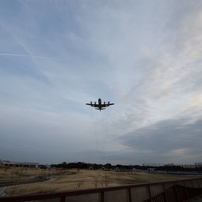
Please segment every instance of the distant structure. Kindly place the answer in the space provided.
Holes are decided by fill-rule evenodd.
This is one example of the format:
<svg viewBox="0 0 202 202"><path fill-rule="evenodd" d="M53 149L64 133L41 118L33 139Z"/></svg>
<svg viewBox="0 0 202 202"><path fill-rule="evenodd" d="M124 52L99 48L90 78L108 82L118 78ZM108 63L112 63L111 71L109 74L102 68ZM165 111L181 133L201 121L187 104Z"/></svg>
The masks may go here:
<svg viewBox="0 0 202 202"><path fill-rule="evenodd" d="M129 171L125 169L127 168L122 167L116 167L116 170L114 171L119 172L124 172Z"/></svg>
<svg viewBox="0 0 202 202"><path fill-rule="evenodd" d="M27 167L38 168L39 164L40 163L26 162L13 162L9 159L7 160L3 160L1 161L0 159L0 165L7 166L24 167Z"/></svg>
<svg viewBox="0 0 202 202"><path fill-rule="evenodd" d="M120 171L119 167L116 167L116 170L114 171L119 172Z"/></svg>
<svg viewBox="0 0 202 202"><path fill-rule="evenodd" d="M152 172L156 169L154 168L148 168L147 170L148 172Z"/></svg>
<svg viewBox="0 0 202 202"><path fill-rule="evenodd" d="M195 163L195 166L198 167L202 167L202 162L198 162L200 163Z"/></svg>
<svg viewBox="0 0 202 202"><path fill-rule="evenodd" d="M142 166L151 167L156 167L165 166L163 164L157 163L143 163Z"/></svg>
<svg viewBox="0 0 202 202"><path fill-rule="evenodd" d="M94 170L93 166L91 166L90 165L89 170Z"/></svg>
<svg viewBox="0 0 202 202"><path fill-rule="evenodd" d="M170 163L168 164L164 164L164 166L174 166L174 163Z"/></svg>

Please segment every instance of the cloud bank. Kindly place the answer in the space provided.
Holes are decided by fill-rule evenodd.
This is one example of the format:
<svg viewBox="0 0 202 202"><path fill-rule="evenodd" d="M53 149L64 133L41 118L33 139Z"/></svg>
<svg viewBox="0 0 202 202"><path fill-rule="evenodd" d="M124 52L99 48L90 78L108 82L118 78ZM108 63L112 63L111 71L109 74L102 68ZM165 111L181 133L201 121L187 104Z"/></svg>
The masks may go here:
<svg viewBox="0 0 202 202"><path fill-rule="evenodd" d="M79 3L71 1L19 1L14 2L6 1L0 2L0 144L0 159L12 159L18 161L36 161L42 163L59 163L63 161L81 161L103 163L111 162L115 164L122 163L126 164L139 163L193 163L201 161L201 145L202 95L202 39L201 35L202 23L202 3L198 1L130 1L126 2L120 1L83 1ZM90 101L96 101L100 97L104 101L115 102L115 105L102 112L97 111L84 104Z"/></svg>

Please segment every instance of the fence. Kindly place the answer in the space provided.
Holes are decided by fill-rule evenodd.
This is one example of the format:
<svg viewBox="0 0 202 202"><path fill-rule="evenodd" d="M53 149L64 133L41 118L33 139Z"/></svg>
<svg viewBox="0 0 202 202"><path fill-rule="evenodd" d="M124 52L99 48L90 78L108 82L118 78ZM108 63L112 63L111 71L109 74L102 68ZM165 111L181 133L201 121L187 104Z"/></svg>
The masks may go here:
<svg viewBox="0 0 202 202"><path fill-rule="evenodd" d="M191 179L174 181L170 181L150 183L112 187L93 189L81 190L62 192L42 194L30 195L18 196L4 197L0 197L0 202L18 202L23 201L46 202L106 202L114 202L112 201L121 202L187 202L199 197L202 196L202 178L193 178Z"/></svg>

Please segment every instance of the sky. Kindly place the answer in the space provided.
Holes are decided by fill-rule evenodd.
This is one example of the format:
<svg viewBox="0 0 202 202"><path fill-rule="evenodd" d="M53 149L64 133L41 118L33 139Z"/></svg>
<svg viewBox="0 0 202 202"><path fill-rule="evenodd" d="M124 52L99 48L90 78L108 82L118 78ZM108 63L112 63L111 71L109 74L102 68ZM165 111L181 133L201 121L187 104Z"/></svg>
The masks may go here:
<svg viewBox="0 0 202 202"><path fill-rule="evenodd" d="M131 165L140 165L144 163L169 164L193 164L197 162L202 162L202 16L202 1L198 0L130 0L126 1L120 0L103 1L99 0L84 0L80 1L66 0L31 0L27 1L19 0L0 1L0 159L24 162L36 162L44 164L67 162L106 163ZM99 98L116 104L101 112L87 105L91 101L96 103Z"/></svg>

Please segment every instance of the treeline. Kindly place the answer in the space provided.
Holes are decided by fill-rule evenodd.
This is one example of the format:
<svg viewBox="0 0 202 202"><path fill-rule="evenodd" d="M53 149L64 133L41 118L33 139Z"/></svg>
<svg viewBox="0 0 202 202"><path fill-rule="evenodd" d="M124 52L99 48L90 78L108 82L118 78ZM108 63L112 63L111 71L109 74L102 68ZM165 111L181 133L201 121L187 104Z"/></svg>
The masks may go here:
<svg viewBox="0 0 202 202"><path fill-rule="evenodd" d="M68 169L75 168L84 169L88 169L91 167L94 169L111 169L115 170L117 167L120 168L128 170L128 171L133 169L134 168L138 170L147 170L152 168L156 171L160 171L175 172L179 171L182 172L195 172L202 173L202 166L190 165L168 165L160 166L136 165L123 165L119 164L115 165L111 165L110 163L104 164L96 164L81 162L71 162L69 163L63 162L59 164L51 164L51 168L59 168Z"/></svg>
<svg viewBox="0 0 202 202"><path fill-rule="evenodd" d="M68 169L72 168L87 169L92 166L94 170L95 169L102 169L104 167L107 169L112 169L116 167L114 165L113 167L110 163L104 164L94 164L82 162L72 162L68 163L65 162L58 164L51 164L51 168L61 168Z"/></svg>
<svg viewBox="0 0 202 202"><path fill-rule="evenodd" d="M72 162L68 163L65 162L58 164L51 164L51 168L62 168L67 169L74 168L85 169L89 169L91 167L94 169L103 169L101 168L110 169L116 169L117 167L119 168L123 168L128 170L132 170L134 168L139 169L144 168L144 167L137 165L123 165L119 164L115 165L111 165L110 163L104 164L99 164L93 163L95 164L90 163L80 162Z"/></svg>

